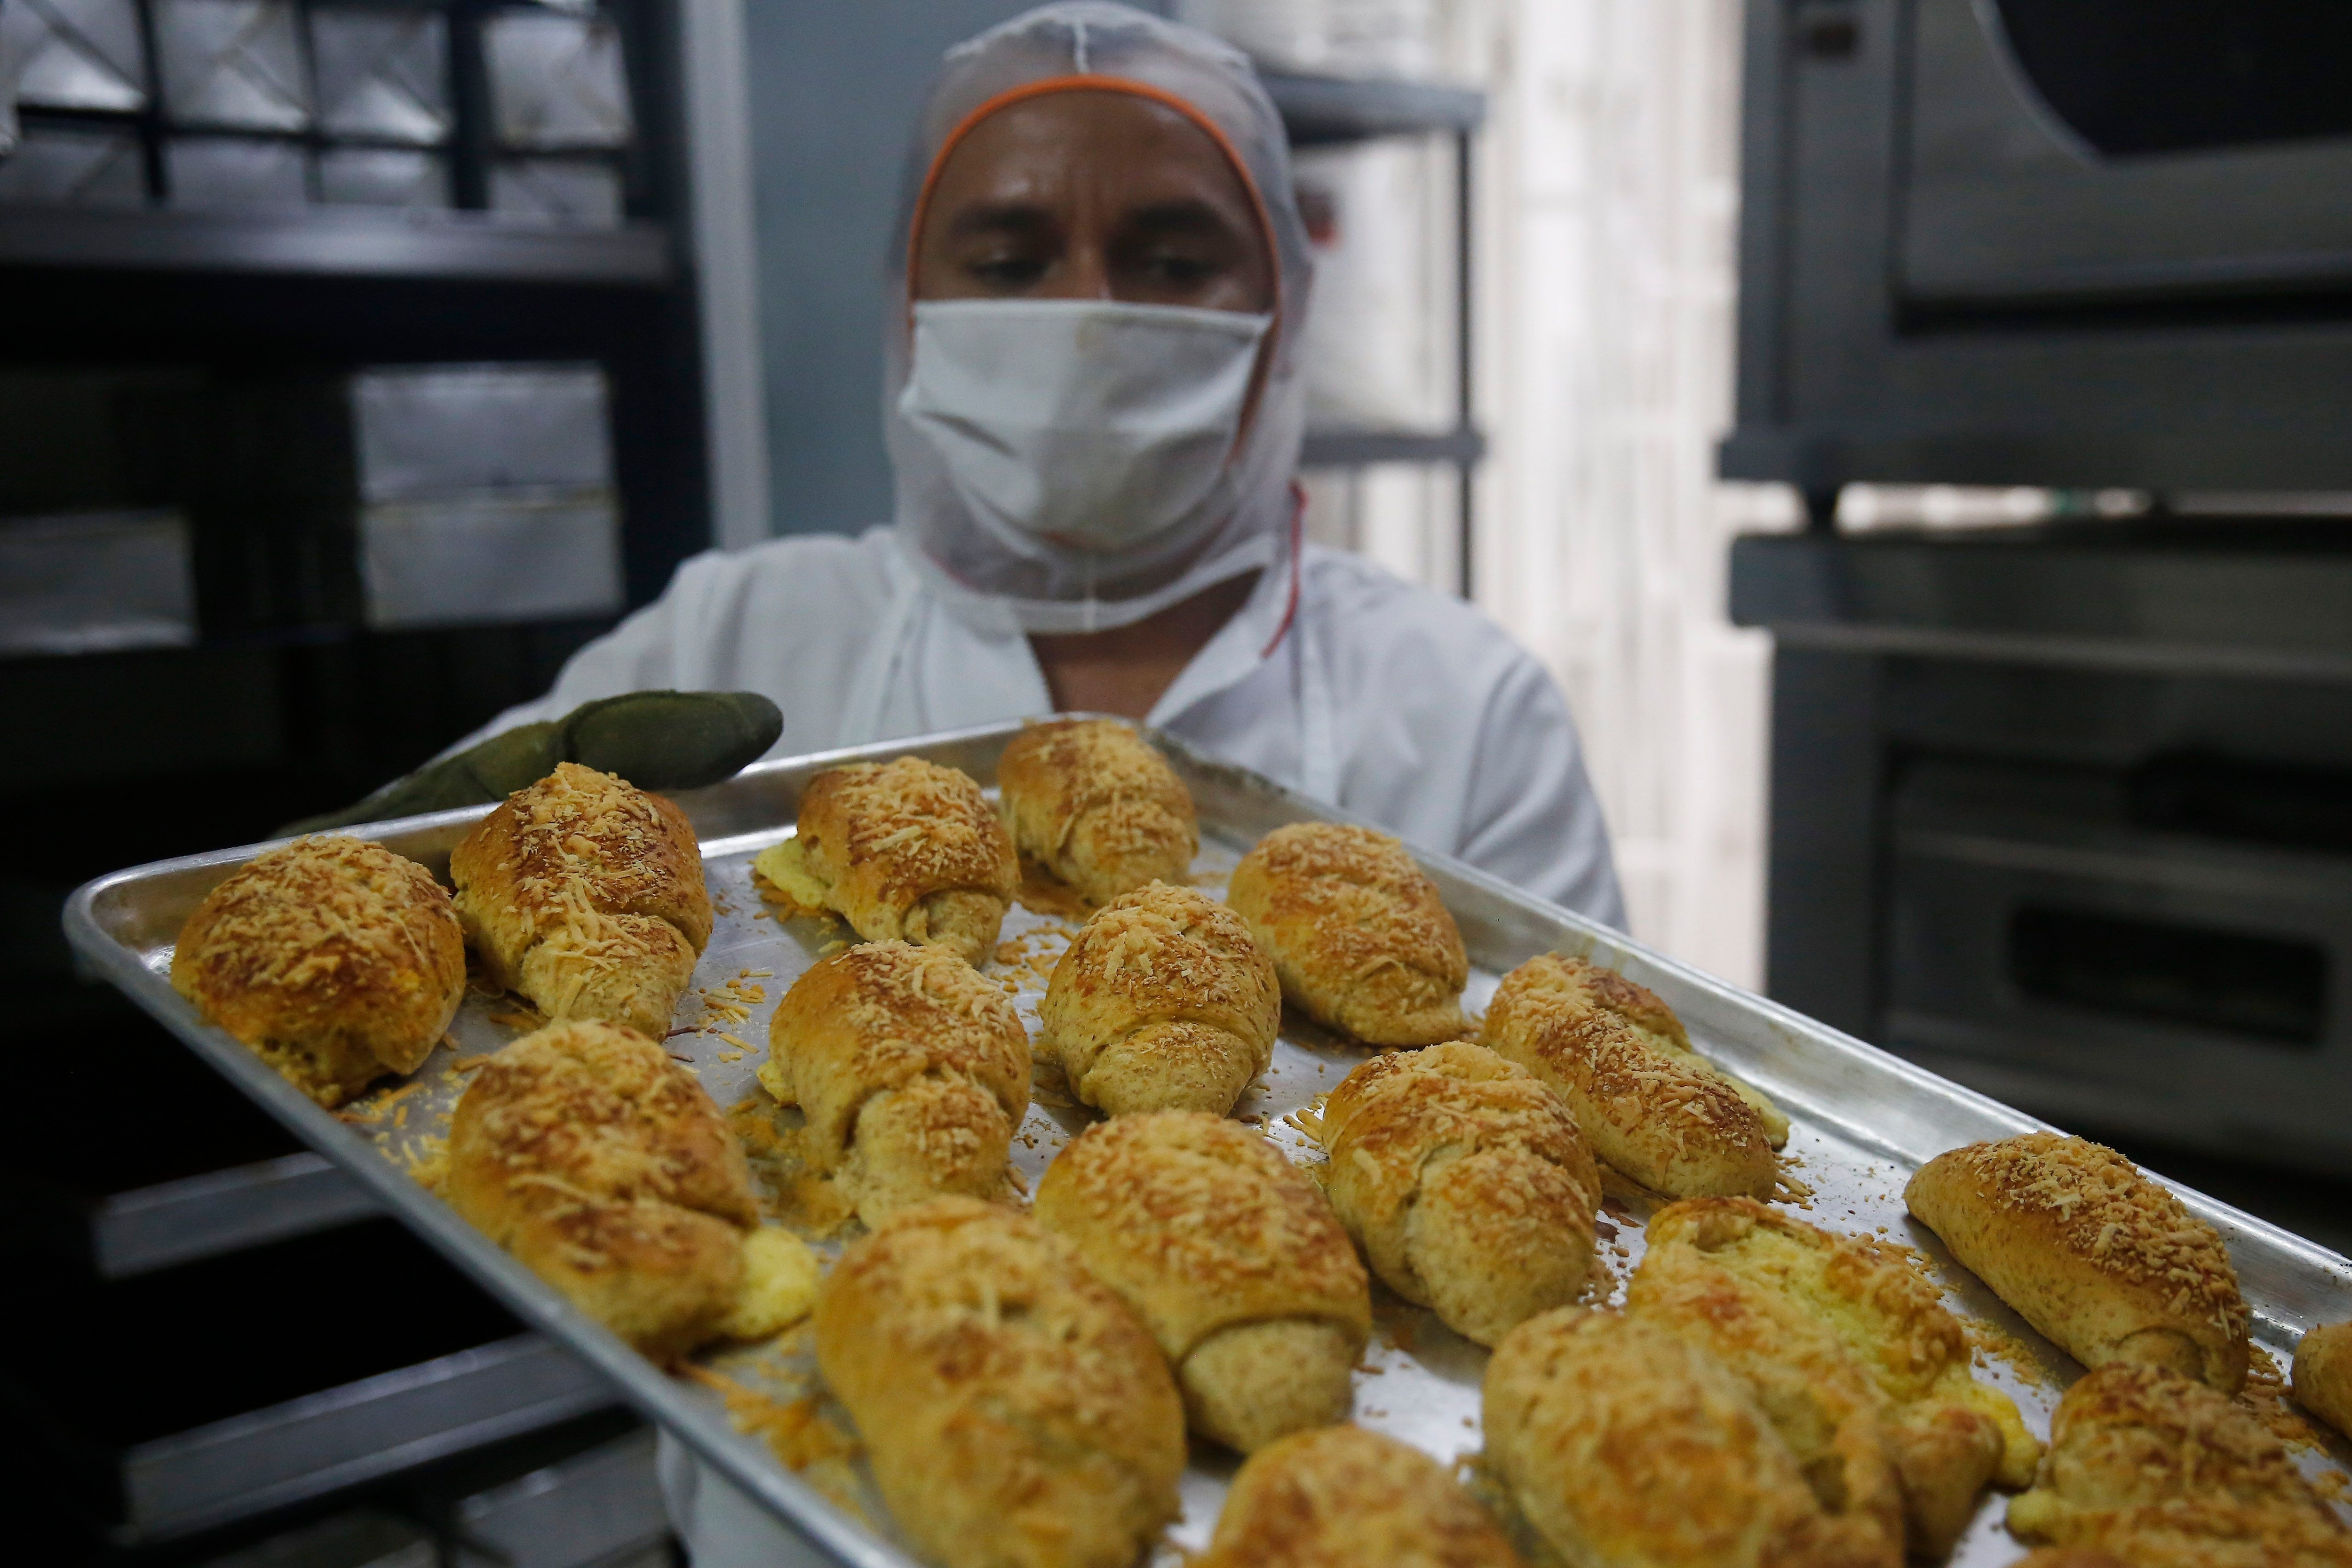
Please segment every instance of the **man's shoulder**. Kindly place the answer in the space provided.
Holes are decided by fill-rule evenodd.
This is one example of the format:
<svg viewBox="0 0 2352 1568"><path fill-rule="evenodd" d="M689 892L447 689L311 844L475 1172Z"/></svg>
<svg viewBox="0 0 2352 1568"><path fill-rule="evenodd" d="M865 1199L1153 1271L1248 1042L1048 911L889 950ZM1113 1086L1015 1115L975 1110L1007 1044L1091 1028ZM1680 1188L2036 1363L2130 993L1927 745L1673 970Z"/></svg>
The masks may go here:
<svg viewBox="0 0 2352 1568"><path fill-rule="evenodd" d="M1339 647L1370 660L1383 653L1437 657L1449 665L1534 662L1534 657L1486 613L1463 599L1402 579L1365 556L1354 552L1309 544L1302 559L1302 595Z"/></svg>
<svg viewBox="0 0 2352 1568"><path fill-rule="evenodd" d="M790 535L742 550L709 552L690 560L680 568L678 580L706 593L745 593L763 597L814 595L830 603L887 597L891 586L892 531L885 524L856 536L829 533Z"/></svg>

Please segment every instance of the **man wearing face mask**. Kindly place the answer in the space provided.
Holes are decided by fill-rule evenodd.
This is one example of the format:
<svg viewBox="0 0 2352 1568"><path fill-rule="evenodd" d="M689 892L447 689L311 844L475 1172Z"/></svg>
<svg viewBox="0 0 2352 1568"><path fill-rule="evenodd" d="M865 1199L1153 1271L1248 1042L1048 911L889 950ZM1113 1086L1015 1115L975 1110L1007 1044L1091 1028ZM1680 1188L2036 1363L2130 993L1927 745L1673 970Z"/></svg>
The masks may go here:
<svg viewBox="0 0 2352 1568"><path fill-rule="evenodd" d="M1207 36L1114 4L1045 5L950 51L919 123L890 266L886 431L897 482L894 522L854 539L809 535L687 562L660 599L572 658L545 700L501 716L496 732L607 700L596 721L641 758L683 732L671 707L618 693L746 691L766 725L722 711L669 775L640 764L651 788L709 782L769 746L784 755L1076 709L1135 717L1571 908L1622 926L1622 911L1603 825L1566 707L1541 666L1472 607L1397 581L1356 556L1300 545L1296 476L1305 415L1301 339L1312 271L1279 118L1243 56ZM503 794L580 728L577 720L501 736L496 767L468 751L353 809L375 816Z"/></svg>

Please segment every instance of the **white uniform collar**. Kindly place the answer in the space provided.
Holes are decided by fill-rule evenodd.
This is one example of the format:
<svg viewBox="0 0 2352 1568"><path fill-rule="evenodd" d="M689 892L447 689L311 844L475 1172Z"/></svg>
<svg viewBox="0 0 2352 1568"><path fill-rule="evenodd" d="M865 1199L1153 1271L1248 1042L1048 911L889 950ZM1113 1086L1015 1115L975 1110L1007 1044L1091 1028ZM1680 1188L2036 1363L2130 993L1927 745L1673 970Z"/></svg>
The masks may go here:
<svg viewBox="0 0 2352 1568"><path fill-rule="evenodd" d="M1146 721L1156 726L1166 725L1192 708L1236 685L1276 652L1289 633L1300 585L1301 549L1295 520L1288 541L1272 551L1244 604L1188 664L1153 708ZM904 604L908 596L919 595L930 613L945 616L997 647L1011 642L1035 673L1037 690L1047 689L1025 636L1010 615L992 613L989 599L951 583L898 531L893 529L894 549L888 556L896 599ZM903 651L900 637L913 628L904 623L885 629L881 664L887 670Z"/></svg>

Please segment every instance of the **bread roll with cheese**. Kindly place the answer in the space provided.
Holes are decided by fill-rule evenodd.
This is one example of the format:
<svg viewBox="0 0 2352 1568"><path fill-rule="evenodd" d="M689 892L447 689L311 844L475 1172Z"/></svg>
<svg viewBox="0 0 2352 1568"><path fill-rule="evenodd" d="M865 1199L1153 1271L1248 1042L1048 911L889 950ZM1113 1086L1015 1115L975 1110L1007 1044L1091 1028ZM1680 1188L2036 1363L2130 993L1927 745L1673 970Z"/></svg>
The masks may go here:
<svg viewBox="0 0 2352 1568"><path fill-rule="evenodd" d="M1334 1208L1381 1279L1405 1300L1432 1308L1455 1331L1489 1347L1524 1319L1578 1300L1593 1278L1595 1224L1601 1191L1597 1168L1574 1121L1558 1098L1526 1070L1468 1041L1372 1058L1354 1069L1328 1097L1318 1134L1330 1157L1324 1182Z"/></svg>
<svg viewBox="0 0 2352 1568"><path fill-rule="evenodd" d="M1090 919L1056 963L1040 1008L1039 1052L1060 1064L1076 1098L1114 1116L1157 1110L1197 1110L1224 1115L1252 1081L1269 1067L1280 1019L1280 990L1273 965L1235 912L1193 889L1157 882L1116 899Z"/></svg>
<svg viewBox="0 0 2352 1568"><path fill-rule="evenodd" d="M551 775L511 795L482 819L451 852L457 914L494 982L526 997L551 1021L601 1018L661 1038L713 925L696 835L676 805L611 775L565 762Z"/></svg>
<svg viewBox="0 0 2352 1568"><path fill-rule="evenodd" d="M821 1374L858 1426L880 1496L918 1553L948 1568L1131 1568L1145 1544L1179 1514L1178 1481L1187 1459L1181 1405L1164 1358L1129 1309L1036 1223L1011 1210L957 1196L901 1209L846 1250L820 1289L814 1323Z"/></svg>
<svg viewBox="0 0 2352 1568"><path fill-rule="evenodd" d="M1743 1380L1797 1460L1825 1511L1846 1521L1853 1538L1871 1540L1876 1553L1890 1564L1902 1559L1906 1534L1902 1491L1891 1448L1887 1403L1826 1321L1810 1304L1720 1268L1670 1224L1663 1244L1654 1246L1629 1283L1625 1309L1633 1318L1668 1329L1700 1348Z"/></svg>
<svg viewBox="0 0 2352 1568"><path fill-rule="evenodd" d="M1849 1369L1877 1389L1875 1417L1899 1484L1912 1552L1938 1557L1948 1552L1973 1516L1980 1491L1990 1482L2021 1489L2031 1482L2041 1449L2009 1397L1974 1379L1967 1332L1943 1304L1938 1291L1884 1243L1831 1234L1755 1200L1738 1197L1685 1200L1659 1211L1646 1226L1647 1251L1628 1291L1630 1310L1660 1314L1679 1329L1698 1325L1711 1348L1763 1390L1767 1411L1802 1410L1799 1433L1786 1433L1801 1460L1810 1457L1802 1430L1828 1430L1830 1404L1866 1410L1871 1402L1849 1375Z"/></svg>
<svg viewBox="0 0 2352 1568"><path fill-rule="evenodd" d="M1100 904L1158 881L1183 883L1199 847L1197 818L1192 798L1164 757L1130 726L1117 720L1059 720L1028 724L1008 744L998 764L997 781L1003 812L1019 854L1092 903Z"/></svg>
<svg viewBox="0 0 2352 1568"><path fill-rule="evenodd" d="M975 782L959 770L909 756L885 763L856 763L824 771L810 781L800 800L796 837L761 852L753 867L793 913L836 912L867 942L898 941L944 947L977 966L992 952L1017 884L1018 868L1011 835Z"/></svg>
<svg viewBox="0 0 2352 1568"><path fill-rule="evenodd" d="M503 1048L474 1074L452 1117L444 1196L460 1215L597 1321L651 1356L680 1354L725 1331L745 1286L745 1237L760 1222L743 1152L699 1081L651 1040L630 1030L592 1019L547 1026Z"/></svg>
<svg viewBox="0 0 2352 1568"><path fill-rule="evenodd" d="M2352 1563L2352 1537L2306 1480L2286 1446L2252 1411L2192 1377L2153 1363L2110 1363L2090 1371L2069 1390L2053 1415L2051 1446L2032 1489L2011 1502L2008 1521L2011 1532L2029 1542L2103 1548L2137 1565L2146 1561L2296 1565Z"/></svg>
<svg viewBox="0 0 2352 1568"><path fill-rule="evenodd" d="M1756 1110L1771 1148L1784 1147L1790 1131L1788 1119L1764 1093L1701 1057L1691 1045L1686 1029L1676 1014L1654 993L1617 972L1578 959L1562 959L1563 968L1574 974L1575 1005L1612 1015L1649 1048L1697 1074L1723 1083Z"/></svg>
<svg viewBox="0 0 2352 1568"><path fill-rule="evenodd" d="M2217 1233L2116 1151L2076 1138L2037 1131L1950 1151L1930 1161L1915 1174L1905 1191L1909 1212L1938 1235L1956 1258L2044 1335L2087 1367L2120 1361L2167 1365L2233 1394L2244 1383L2249 1359L2249 1314L2225 1247Z"/></svg>
<svg viewBox="0 0 2352 1568"><path fill-rule="evenodd" d="M2343 1434L2352 1436L2352 1321L2314 1326L2305 1333L2294 1352L2292 1368L2294 1395L2297 1402Z"/></svg>
<svg viewBox="0 0 2352 1568"><path fill-rule="evenodd" d="M1702 1061L1662 1048L1627 1022L1608 1000L1620 995L1622 978L1581 960L1549 953L1530 960L1504 977L1484 1021L1481 1042L1534 1073L1568 1104L1599 1160L1643 1186L1670 1196L1735 1195L1770 1196L1779 1180L1769 1126L1725 1075Z"/></svg>
<svg viewBox="0 0 2352 1568"><path fill-rule="evenodd" d="M1314 1184L1263 1137L1209 1113L1171 1110L1118 1118L1082 1132L1049 1166L1036 1191L1037 1220L1065 1240L1087 1268L1131 1306L1173 1365L1193 1430L1248 1453L1289 1432L1344 1420L1350 1405L1352 1367L1370 1336L1369 1281L1340 1226Z"/></svg>
<svg viewBox="0 0 2352 1568"><path fill-rule="evenodd" d="M419 1068L447 1030L463 999L466 982L463 935L448 897L423 867L377 845L345 837L317 837L267 850L215 885L186 919L173 954L170 980L178 993L320 1105L333 1110L386 1072L407 1073Z"/></svg>
<svg viewBox="0 0 2352 1568"><path fill-rule="evenodd" d="M1209 1552L1192 1559L1192 1568L1521 1568L1521 1561L1492 1518L1435 1459L1403 1443L1352 1426L1334 1426L1294 1434L1256 1451L1240 1469L1227 1495Z"/></svg>
<svg viewBox="0 0 2352 1568"><path fill-rule="evenodd" d="M1748 1384L1701 1347L1659 1325L1611 1310L1558 1309L1519 1324L1496 1348L1483 1380L1486 1465L1531 1529L1567 1563L1632 1568L1894 1568L1885 1540L1873 1521L1830 1516Z"/></svg>
<svg viewBox="0 0 2352 1568"><path fill-rule="evenodd" d="M800 1105L806 1117L805 1147L816 1169L835 1176L867 1225L899 1208L944 1193L994 1199L1005 1191L1009 1142L1027 1110L1031 1060L1027 1036L1011 999L948 948L889 942L853 947L811 966L789 989L771 1018L769 1058L758 1079L781 1103Z"/></svg>
<svg viewBox="0 0 2352 1568"><path fill-rule="evenodd" d="M1459 1004L1469 969L1460 932L1433 884L1397 838L1368 828L1328 823L1298 823L1269 832L1237 865L1229 881L1228 900L1274 960L1285 997L1325 1026L1375 1046L1422 1046L1458 1037L1465 1031Z"/></svg>

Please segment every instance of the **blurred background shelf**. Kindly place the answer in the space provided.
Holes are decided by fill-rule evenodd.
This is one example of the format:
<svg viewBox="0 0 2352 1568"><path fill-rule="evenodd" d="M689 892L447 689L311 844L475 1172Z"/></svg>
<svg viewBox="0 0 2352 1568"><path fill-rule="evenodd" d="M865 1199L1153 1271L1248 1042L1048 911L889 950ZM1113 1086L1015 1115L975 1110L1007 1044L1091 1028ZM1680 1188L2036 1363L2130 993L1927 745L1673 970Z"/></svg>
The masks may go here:
<svg viewBox="0 0 2352 1568"><path fill-rule="evenodd" d="M1385 136L1475 130L1485 120L1486 95L1472 89L1404 80L1360 79L1264 70L1259 74L1282 117L1294 146L1327 145Z"/></svg>
<svg viewBox="0 0 2352 1568"><path fill-rule="evenodd" d="M566 283L642 288L667 285L677 270L670 232L664 225L641 221L605 230L532 225L485 214L454 212L407 214L316 208L242 212L95 211L26 206L0 214L0 267L218 271L357 278Z"/></svg>
<svg viewBox="0 0 2352 1568"><path fill-rule="evenodd" d="M1303 443L1302 466L1308 468L1338 468L1394 463L1474 465L1486 455L1486 441L1481 431L1466 426L1446 431L1430 432L1338 428L1308 431Z"/></svg>

